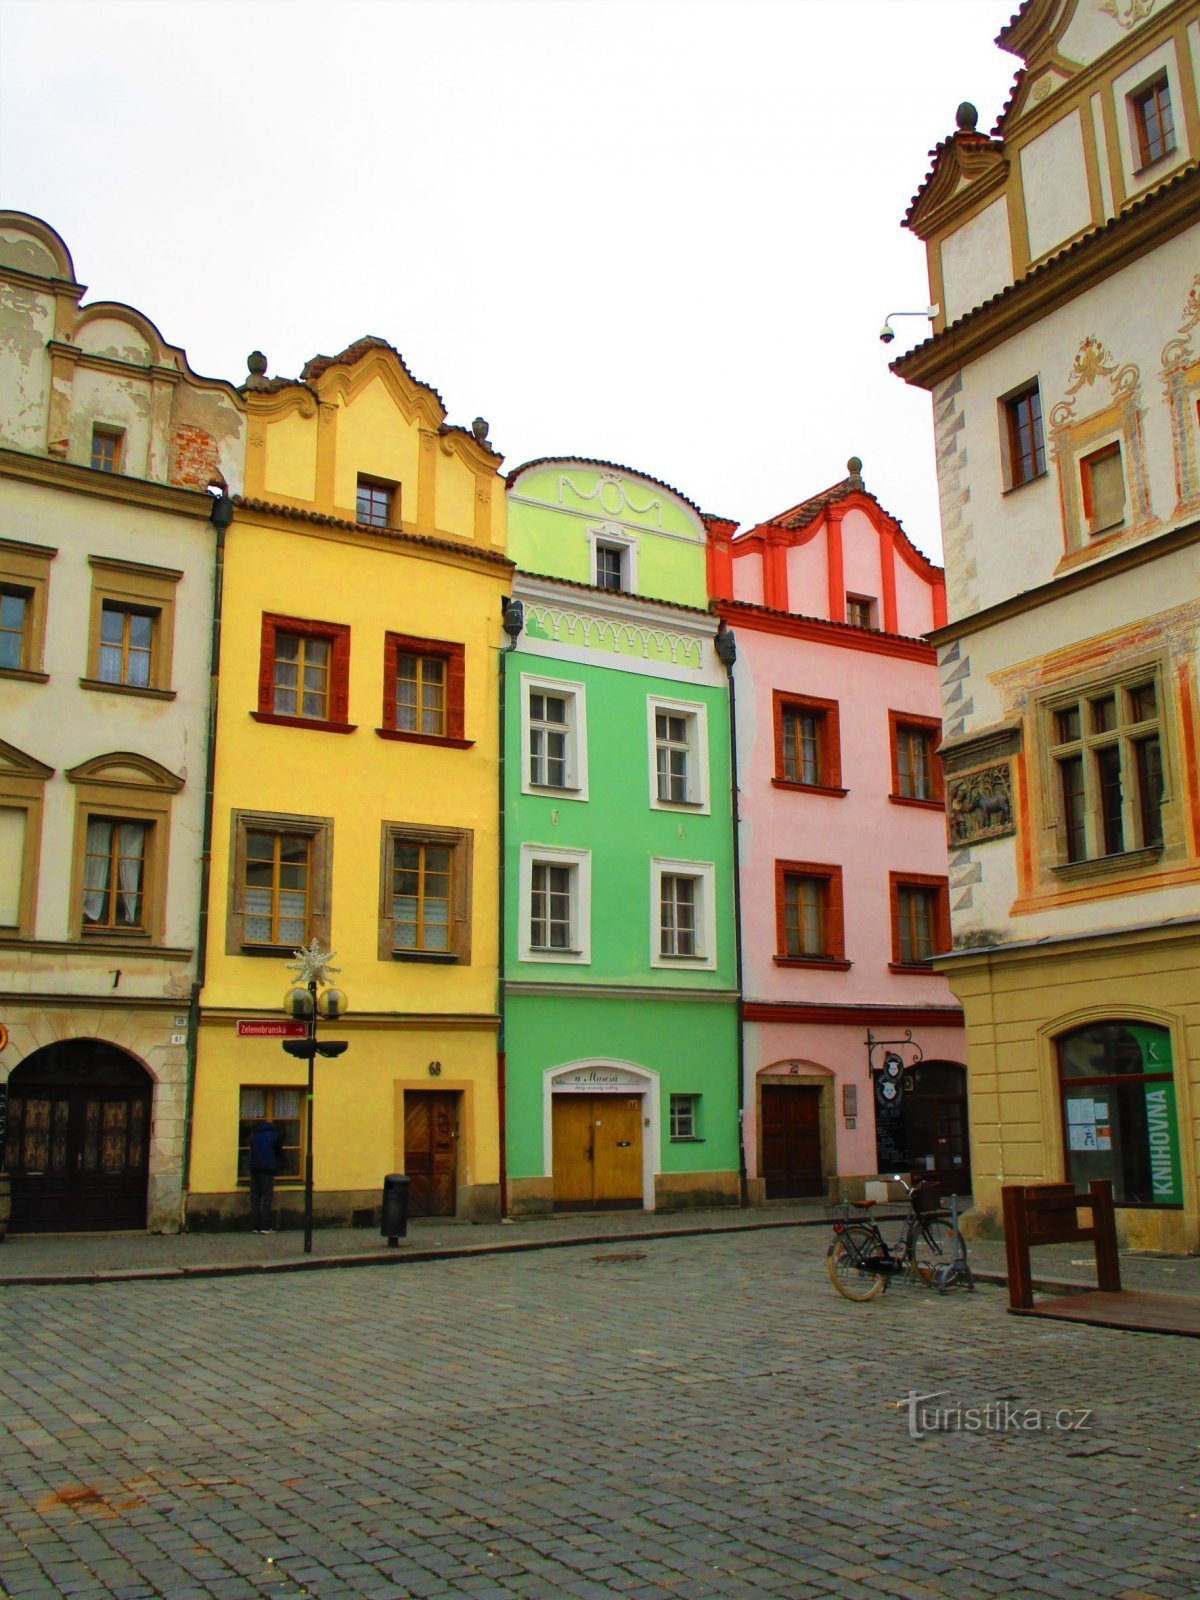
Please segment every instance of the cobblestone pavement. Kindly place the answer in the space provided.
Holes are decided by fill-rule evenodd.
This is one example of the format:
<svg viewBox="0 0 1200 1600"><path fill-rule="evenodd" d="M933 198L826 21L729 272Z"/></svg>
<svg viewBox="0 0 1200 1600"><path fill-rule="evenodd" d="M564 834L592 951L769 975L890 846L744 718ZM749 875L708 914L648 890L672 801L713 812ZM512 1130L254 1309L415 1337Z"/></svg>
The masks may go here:
<svg viewBox="0 0 1200 1600"><path fill-rule="evenodd" d="M902 1285L866 1306L842 1300L825 1279L823 1230L772 1229L433 1262L419 1268L6 1289L0 1299L0 1584L7 1595L240 1600L256 1596L444 1600L760 1597L770 1600L977 1600L1195 1600L1200 1543L1194 1342L1007 1317L1001 1289L945 1295ZM910 1438L909 1391L938 1396L916 1410L918 1433L936 1406L944 1426ZM1005 1425L975 1432L955 1409L990 1405ZM1079 1429L1048 1427L1058 1411L1089 1415Z"/></svg>

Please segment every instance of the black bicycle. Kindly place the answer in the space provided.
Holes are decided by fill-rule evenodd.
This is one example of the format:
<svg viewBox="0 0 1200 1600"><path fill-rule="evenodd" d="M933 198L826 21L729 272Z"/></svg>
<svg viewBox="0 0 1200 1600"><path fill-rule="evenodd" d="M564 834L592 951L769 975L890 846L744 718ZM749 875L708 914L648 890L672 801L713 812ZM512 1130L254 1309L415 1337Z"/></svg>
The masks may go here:
<svg viewBox="0 0 1200 1600"><path fill-rule="evenodd" d="M827 1252L827 1269L832 1283L841 1295L858 1302L870 1300L886 1290L890 1280L903 1273L910 1279L943 1292L952 1287L974 1288L964 1243L955 1216L941 1208L938 1184L916 1174L911 1184L898 1173L892 1177L904 1187L910 1209L895 1240L889 1245L870 1211L876 1201L844 1202L833 1210L834 1239Z"/></svg>

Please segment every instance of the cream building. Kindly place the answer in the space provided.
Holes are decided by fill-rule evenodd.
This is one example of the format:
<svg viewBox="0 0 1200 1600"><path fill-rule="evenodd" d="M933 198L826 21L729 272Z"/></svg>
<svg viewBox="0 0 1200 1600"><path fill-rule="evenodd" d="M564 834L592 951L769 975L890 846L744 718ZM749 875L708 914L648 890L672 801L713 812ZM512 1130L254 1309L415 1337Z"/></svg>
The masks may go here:
<svg viewBox="0 0 1200 1600"><path fill-rule="evenodd" d="M935 632L943 688L944 758L951 837L950 896L954 950L941 964L967 1016L976 1226L996 1225L1003 1182L1112 1178L1126 1242L1163 1250L1200 1249L1200 802L1197 652L1200 629L1200 11L1182 0L1028 0L997 41L1024 63L997 130L982 136L966 104L904 219L927 245L931 298L940 308L931 337L893 365L899 375L933 393L950 622Z"/></svg>
<svg viewBox="0 0 1200 1600"><path fill-rule="evenodd" d="M84 300L65 243L43 221L0 211L0 698L0 1082L8 1096L4 1159L13 1185L13 1229L178 1228L180 1223L205 795L214 554L213 493L240 489L245 419L239 395L227 384L200 379L144 315L123 304Z"/></svg>

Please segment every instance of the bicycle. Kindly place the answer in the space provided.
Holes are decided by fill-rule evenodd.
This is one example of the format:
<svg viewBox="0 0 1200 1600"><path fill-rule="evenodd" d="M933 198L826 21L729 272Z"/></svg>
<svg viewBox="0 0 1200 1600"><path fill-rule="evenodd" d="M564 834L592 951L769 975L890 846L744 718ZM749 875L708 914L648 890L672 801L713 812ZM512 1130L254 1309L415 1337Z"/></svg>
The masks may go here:
<svg viewBox="0 0 1200 1600"><path fill-rule="evenodd" d="M858 1302L867 1302L886 1290L891 1279L901 1274L941 1292L960 1285L974 1290L965 1244L957 1227L957 1214L940 1209L939 1186L918 1174L910 1185L901 1174L893 1174L893 1180L903 1185L910 1210L896 1239L889 1245L869 1211L877 1203L873 1200L852 1202L844 1198L840 1206L830 1208L835 1237L827 1252L827 1269L833 1286L845 1297Z"/></svg>

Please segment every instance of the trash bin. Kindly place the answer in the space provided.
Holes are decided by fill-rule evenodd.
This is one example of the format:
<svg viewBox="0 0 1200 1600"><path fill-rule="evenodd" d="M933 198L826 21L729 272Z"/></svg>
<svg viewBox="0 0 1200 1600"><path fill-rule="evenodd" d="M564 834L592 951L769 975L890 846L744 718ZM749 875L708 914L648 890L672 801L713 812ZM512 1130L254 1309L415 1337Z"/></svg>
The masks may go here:
<svg viewBox="0 0 1200 1600"><path fill-rule="evenodd" d="M390 1247L396 1247L400 1239L405 1238L407 1234L410 1178L405 1174L390 1174L385 1177L384 1182L381 1212L381 1234L386 1238Z"/></svg>

